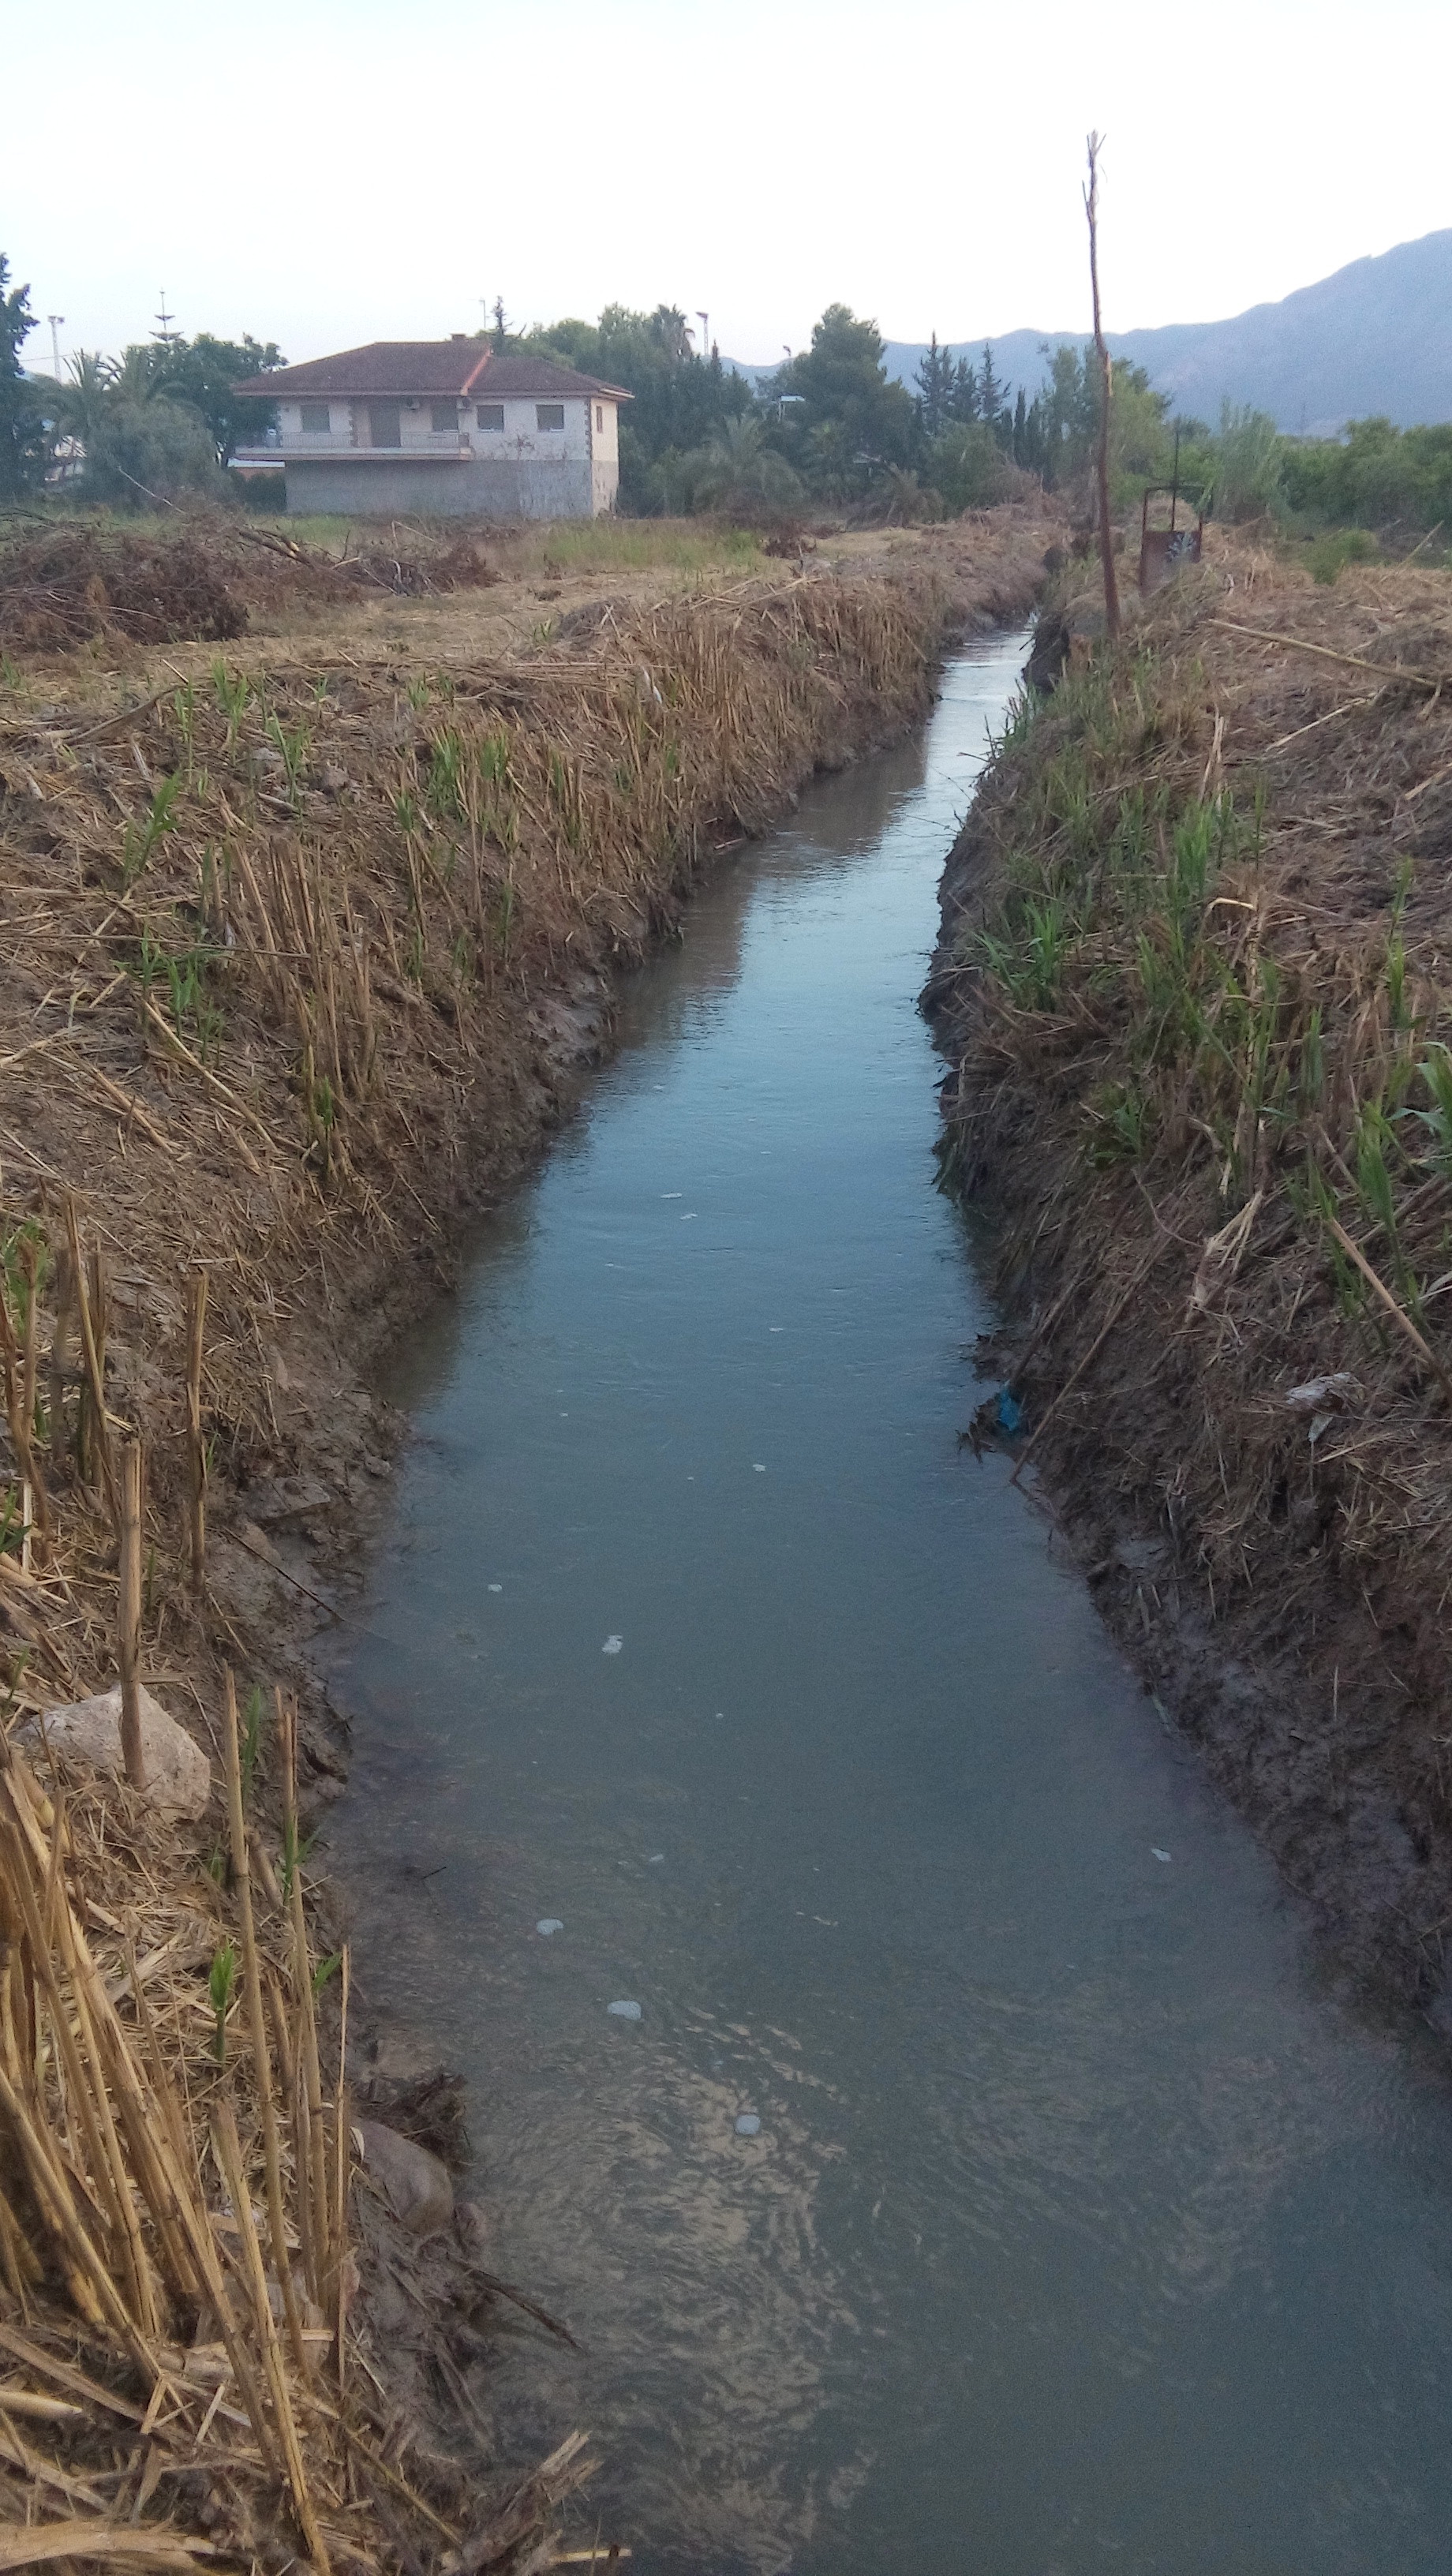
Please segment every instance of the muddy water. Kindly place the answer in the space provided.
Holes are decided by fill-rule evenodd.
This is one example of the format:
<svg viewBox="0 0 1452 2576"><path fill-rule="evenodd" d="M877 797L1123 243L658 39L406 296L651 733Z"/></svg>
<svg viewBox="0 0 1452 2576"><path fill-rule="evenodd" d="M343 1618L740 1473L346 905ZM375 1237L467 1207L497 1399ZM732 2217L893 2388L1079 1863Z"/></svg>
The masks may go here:
<svg viewBox="0 0 1452 2576"><path fill-rule="evenodd" d="M813 791L791 826L727 866L692 909L685 945L645 969L626 998L622 1047L539 1177L479 1236L463 1291L416 1343L392 1390L417 1422L393 1534L342 1662L357 1757L333 1852L356 1893L357 1971L382 2044L419 2023L472 2079L472 2125L498 2269L570 2319L584 2356L513 2336L480 2390L511 2453L585 2423L607 2456L596 2505L641 2568L1070 2576L1102 2567L1175 2576L1446 2570L1452 2545L1452 2100L1431 2043L1329 1993L1265 1862L1128 1677L1031 1504L955 1443L976 1394L964 1349L987 1316L958 1220L933 1189L934 1057L913 1005L933 935L935 880L1023 648L1012 640L954 664L927 739Z"/></svg>

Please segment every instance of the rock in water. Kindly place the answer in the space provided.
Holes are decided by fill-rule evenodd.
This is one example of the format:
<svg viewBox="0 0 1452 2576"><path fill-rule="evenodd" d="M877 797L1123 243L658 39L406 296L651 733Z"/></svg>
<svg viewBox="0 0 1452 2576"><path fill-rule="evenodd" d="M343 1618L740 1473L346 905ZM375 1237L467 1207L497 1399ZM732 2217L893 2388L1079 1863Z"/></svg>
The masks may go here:
<svg viewBox="0 0 1452 2576"><path fill-rule="evenodd" d="M144 1688L138 1690L145 1799L156 1809L194 1820L204 1812L210 1795L210 1768L207 1756ZM20 1730L17 1740L32 1746L44 1743L57 1753L87 1763L99 1771L117 1777L125 1775L121 1743L121 1690L119 1684L110 1691L50 1709Z"/></svg>
<svg viewBox="0 0 1452 2576"><path fill-rule="evenodd" d="M399 2223L418 2238L432 2234L449 2223L455 2210L451 2176L441 2160L424 2147L377 2122L364 2120L355 2123L355 2135L361 2140L364 2166L380 2185Z"/></svg>

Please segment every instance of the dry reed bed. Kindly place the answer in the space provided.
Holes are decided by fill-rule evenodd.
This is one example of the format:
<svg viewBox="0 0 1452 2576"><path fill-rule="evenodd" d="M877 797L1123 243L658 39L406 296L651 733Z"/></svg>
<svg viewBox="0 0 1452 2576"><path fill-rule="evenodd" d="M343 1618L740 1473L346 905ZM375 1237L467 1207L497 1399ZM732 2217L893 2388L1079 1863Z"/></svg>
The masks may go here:
<svg viewBox="0 0 1452 2576"><path fill-rule="evenodd" d="M44 1791L25 1756L8 1748L0 1776L0 2275L8 2292L0 2325L0 2568L48 2564L352 2568L536 2568L556 2562L555 2511L591 2467L578 2436L507 2494L472 2462L435 2456L391 2407L368 2336L351 2312L359 2271L349 2240L353 2160L345 2060L348 1993L323 2034L297 1839L289 1705L278 1696L285 1818L281 1880L247 1811L250 1766L229 1678L224 1697L227 1832L210 1869L125 1788Z"/></svg>
<svg viewBox="0 0 1452 2576"><path fill-rule="evenodd" d="M1027 1442L1123 1635L1351 1954L1426 1998L1439 1987L1452 1908L1452 1546L1445 1504L1452 1467L1452 1025L1452 586L1444 575L1369 572L1322 590L1243 542L1220 540L1214 564L1159 600L1116 650L1081 647L1058 694L1011 726L945 880L944 941L928 996L956 1069L945 1100L944 1170L956 1187L986 1190L1008 1221L1001 1276L1013 1320L994 1356L1027 1408Z"/></svg>
<svg viewBox="0 0 1452 2576"><path fill-rule="evenodd" d="M602 1009L608 972L675 921L693 874L719 843L758 827L816 767L899 729L925 709L940 604L932 589L816 580L614 617L578 648L501 668L281 670L259 685L220 657L205 680L169 686L123 717L58 722L14 712L0 719L0 888L7 966L0 993L0 1235L16 1317L27 1304L24 1263L38 1263L36 1326L58 1389L87 1356L65 1209L79 1203L106 1406L144 1427L165 1560L186 1484L185 1280L200 1265L210 1289L204 1413L212 1465L235 1484L263 1462L298 1465L306 1444L310 1373L344 1329L365 1349L381 1275L437 1256L453 1214L536 1138L560 1083L561 1001ZM94 1670L97 1636L82 1608L32 1647L57 1685ZM80 1386L78 1545L94 1559L110 1538L83 1502L96 1483ZM163 1584L152 1650L185 1644L186 1615ZM36 1676L15 1678L20 1705L36 1700Z"/></svg>
<svg viewBox="0 0 1452 2576"><path fill-rule="evenodd" d="M503 2488L435 2313L460 2291L413 2270L427 2370L456 2398L445 2443L416 2415L349 2288L357 2215L336 1973L315 2009L297 1813L337 1759L279 1694L277 1747L260 1767L252 1715L238 1757L232 1663L270 1690L289 1627L275 1590L245 1603L219 1572L219 1537L256 1552L251 1498L302 1468L350 1503L371 1417L351 1372L434 1272L464 1211L517 1167L556 1113L568 1056L605 1013L610 969L669 926L712 849L765 822L811 773L898 731L924 712L945 599L929 568L904 582L789 578L650 609L602 604L552 647L512 664L375 660L319 645L282 667L129 665L134 705L97 713L58 664L35 664L0 709L0 1319L8 1453L0 1470L0 1890L0 2563L188 2564L212 2550L225 2562L444 2571L540 2567L556 2558L556 2509L588 2468L578 2436L529 2477ZM160 1827L126 1784L38 1779L12 1740L21 1719L108 1683L117 1667L171 1699L230 1782L227 1823ZM986 543L977 594L954 565L959 609L1026 608L1038 580L1043 530ZM481 2272L465 2293L487 2311L503 2287Z"/></svg>

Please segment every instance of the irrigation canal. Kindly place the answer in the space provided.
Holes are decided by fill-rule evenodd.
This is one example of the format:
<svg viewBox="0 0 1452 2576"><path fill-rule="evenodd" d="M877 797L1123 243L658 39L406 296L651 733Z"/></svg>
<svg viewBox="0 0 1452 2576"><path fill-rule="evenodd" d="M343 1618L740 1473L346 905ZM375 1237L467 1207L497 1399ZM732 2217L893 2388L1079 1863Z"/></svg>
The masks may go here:
<svg viewBox="0 0 1452 2576"><path fill-rule="evenodd" d="M692 905L686 939L628 987L620 1048L542 1170L476 1238L463 1290L415 1340L391 1387L418 1432L341 1680L359 1724L331 1856L356 1895L355 1961L365 2009L464 2068L495 2267L571 2321L581 2358L522 2331L479 2385L513 2456L584 2424L606 2457L593 2505L637 2568L875 2576L910 2567L973 2576L1431 2576L1446 2569L1452 2509L1452 2094L1433 2042L1337 1995L1263 1857L1128 1676L1034 1506L955 1442L979 1391L964 1355L987 1312L961 1221L933 1188L935 1058L917 1012L943 857L1024 655L1020 637L957 658L926 737L813 789L788 827L723 867Z"/></svg>

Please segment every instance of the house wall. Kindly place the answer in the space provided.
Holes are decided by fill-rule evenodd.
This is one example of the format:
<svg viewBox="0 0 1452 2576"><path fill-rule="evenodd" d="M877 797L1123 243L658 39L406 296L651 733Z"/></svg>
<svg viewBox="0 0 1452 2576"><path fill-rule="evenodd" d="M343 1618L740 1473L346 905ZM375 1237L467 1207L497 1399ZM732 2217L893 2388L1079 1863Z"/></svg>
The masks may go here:
<svg viewBox="0 0 1452 2576"><path fill-rule="evenodd" d="M506 398L503 431L480 430L473 400L457 405L457 427L438 432L432 431L432 403L400 404L401 450L451 454L466 441L478 456L490 458L532 457L551 463L599 462L618 465L617 406L611 402L589 403L576 396L563 401L564 425L561 431L540 431L537 420L537 401L548 397ZM330 432L302 432L300 401L284 401L278 406L282 442L286 448L324 455L370 444L367 401L330 399ZM603 417L603 430L595 430L595 411Z"/></svg>
<svg viewBox="0 0 1452 2576"><path fill-rule="evenodd" d="M287 509L290 514L327 513L353 517L410 515L545 519L595 515L613 506L614 486L607 481L614 469L582 459L502 456L454 464L425 464L398 450L388 463L352 462L345 448L303 456L287 454Z"/></svg>

